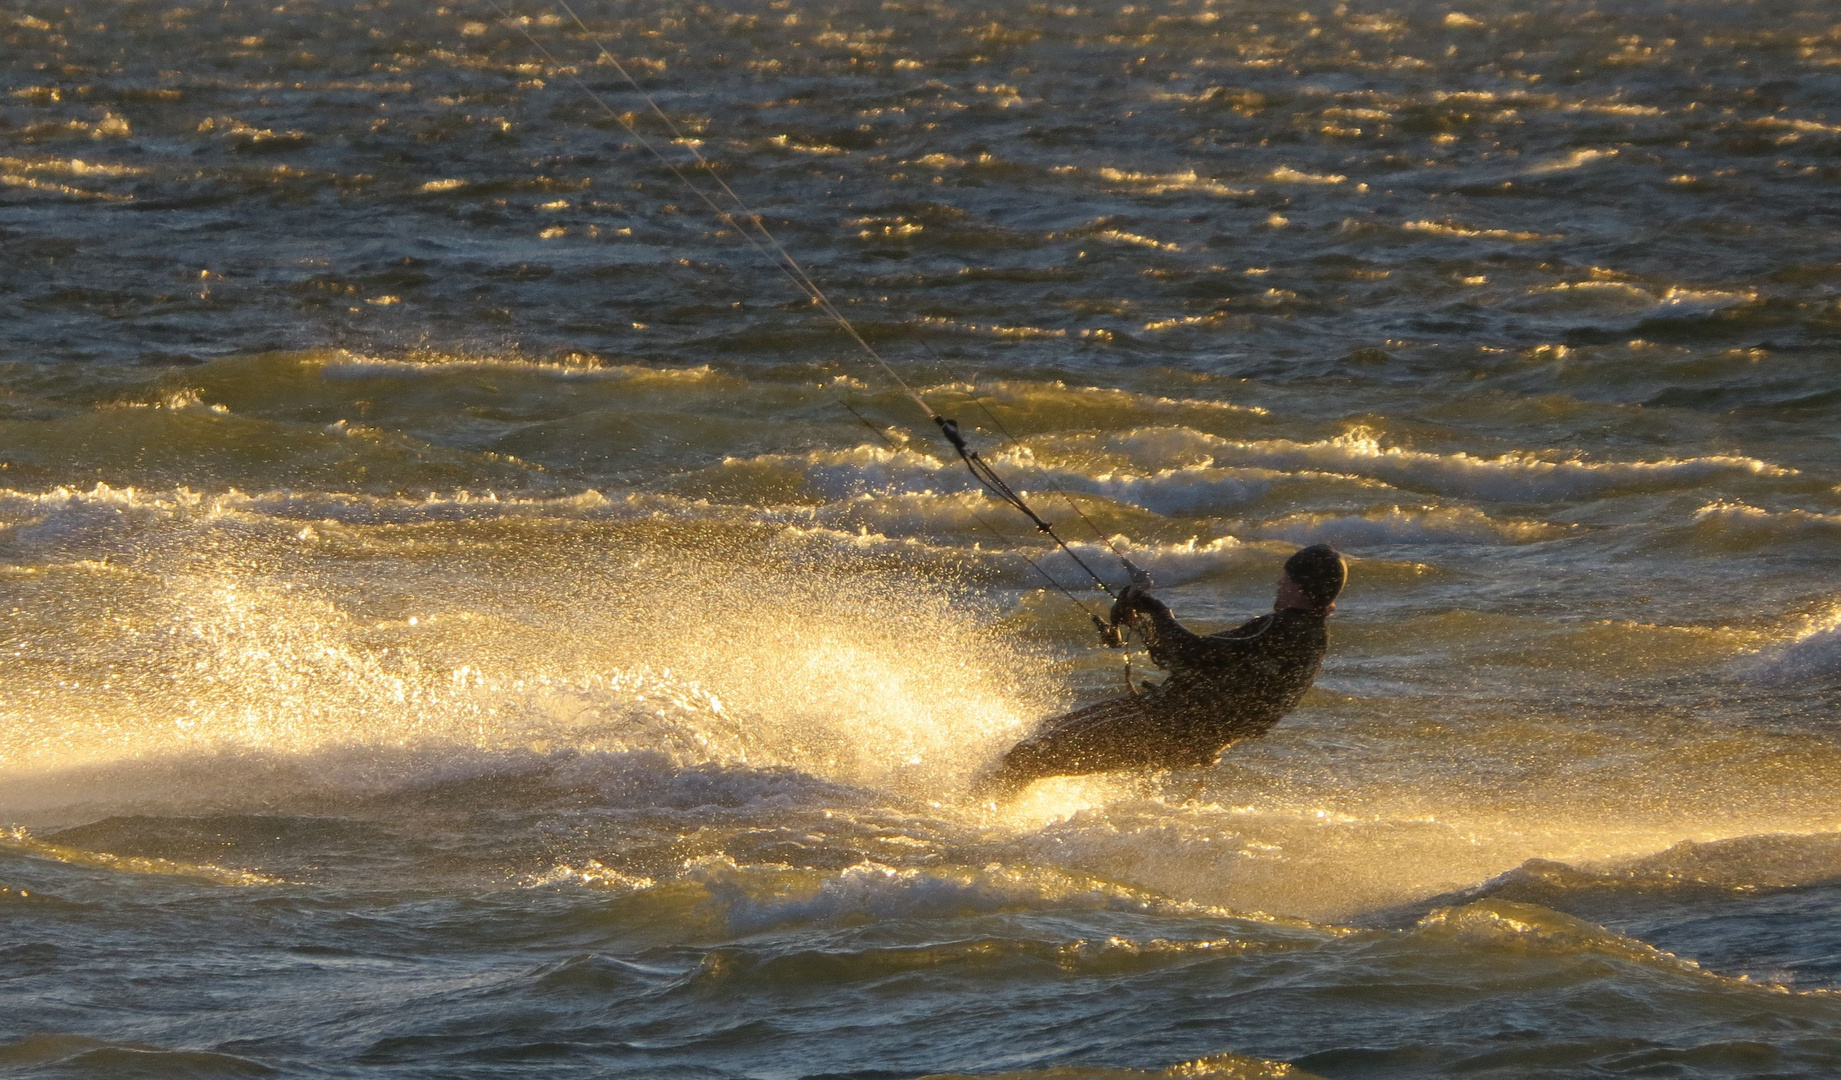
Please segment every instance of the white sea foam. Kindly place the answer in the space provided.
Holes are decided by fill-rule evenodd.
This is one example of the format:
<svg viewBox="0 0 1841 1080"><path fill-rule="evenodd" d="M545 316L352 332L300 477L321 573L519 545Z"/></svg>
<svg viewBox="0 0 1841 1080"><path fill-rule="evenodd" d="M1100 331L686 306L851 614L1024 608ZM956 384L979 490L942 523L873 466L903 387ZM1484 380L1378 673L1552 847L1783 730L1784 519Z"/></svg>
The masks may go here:
<svg viewBox="0 0 1841 1080"><path fill-rule="evenodd" d="M537 888L574 885L587 887L617 895L623 895L645 891L657 885L654 879L640 875L630 875L606 866L597 860L590 859L577 863L558 863L546 871L528 876L520 882L526 888Z"/></svg>
<svg viewBox="0 0 1841 1080"><path fill-rule="evenodd" d="M1193 193L1227 197L1245 196L1255 193L1250 189L1236 188L1197 174L1194 170L1165 173L1148 173L1101 166L1093 174L1109 184L1151 195L1160 195L1172 193ZM1067 166L1051 170L1057 173L1077 173L1081 171L1077 166Z"/></svg>
<svg viewBox="0 0 1841 1080"><path fill-rule="evenodd" d="M558 360L543 360L510 356L431 355L400 358L376 357L341 350L330 355L320 366L320 376L327 380L381 378L438 377L471 372L490 371L528 374L550 378L612 380L621 382L735 387L748 385L746 379L716 371L707 364L684 367L655 367L639 364L610 364L597 357L584 355Z"/></svg>
<svg viewBox="0 0 1841 1080"><path fill-rule="evenodd" d="M1588 165L1613 158L1620 152L1616 149L1581 148L1560 157L1546 159L1530 164L1522 170L1525 175L1543 175L1579 169Z"/></svg>
<svg viewBox="0 0 1841 1080"><path fill-rule="evenodd" d="M224 528L309 532L326 524L365 526L516 519L610 521L662 518L738 524L763 521L927 535L986 531L981 517L1009 530L1008 511L987 501L974 479L957 462L913 449L862 445L851 448L724 459L713 491L744 485L720 499L647 491L538 494L463 490L412 497L333 492L148 490L102 486L39 491L0 490L0 542L30 549L103 550L160 521ZM1088 437L1107 465L1082 469L1063 463L1082 438L1062 439L1052 465L1018 448L995 451L989 458L1033 502L1055 504L1051 491L1093 496L1167 516L1220 515L1245 510L1268 496L1276 483L1366 485L1504 502L1540 502L1697 486L1726 478L1790 476L1794 470L1735 454L1645 461L1595 461L1549 453L1513 452L1492 457L1386 447L1376 433L1362 428L1323 441L1234 440L1180 426ZM1439 536L1471 542L1524 542L1559 535L1555 528L1522 521L1498 521L1461 508L1401 510L1397 507L1360 513L1309 511L1264 525L1260 535L1294 540L1307 533L1357 543L1430 541ZM1701 508L1697 521L1756 522L1763 510L1718 501ZM1785 527L1821 527L1841 518L1793 509L1768 519ZM1119 468L1120 457L1144 463L1140 468ZM779 492L799 493L789 508Z"/></svg>
<svg viewBox="0 0 1841 1080"><path fill-rule="evenodd" d="M995 380L975 383L957 382L931 385L922 389L927 395L950 394L974 396L989 404L1025 413L1056 409L1096 409L1164 415L1187 411L1268 415L1269 411L1263 407L1209 398L1190 398L1140 393L1116 387L1071 385L1063 381ZM964 419L975 419L977 414L968 414Z"/></svg>
<svg viewBox="0 0 1841 1080"><path fill-rule="evenodd" d="M790 882L720 857L692 866L685 877L702 885L725 913L732 932L749 933L791 925L830 925L898 919L936 919L1031 908L1143 911L1226 916L1226 912L1050 870L994 865L981 871L927 870L891 867L868 859L812 882Z"/></svg>
<svg viewBox="0 0 1841 1080"><path fill-rule="evenodd" d="M1317 174L1299 170L1289 166L1281 166L1269 174L1267 179L1279 183L1330 185L1342 184L1347 180L1347 176L1342 174Z"/></svg>
<svg viewBox="0 0 1841 1080"><path fill-rule="evenodd" d="M1564 954L1597 953L1681 971L1698 973L1699 966L1630 937L1616 933L1593 923L1540 906L1493 899L1432 911L1413 928L1416 937L1456 940L1474 948L1510 948L1517 952L1535 951Z"/></svg>
<svg viewBox="0 0 1841 1080"><path fill-rule="evenodd" d="M388 543L392 533L371 531L390 526L524 521L539 529L547 522L779 525L766 550L800 566L821 553L896 558L941 570L971 562L996 566L1017 586L1042 584L1021 556L1031 556L1063 582L1084 581L1084 574L1067 556L1040 543L1013 512L989 499L963 469L923 455L864 447L857 450L819 453L814 477L824 486L825 504L758 507L648 492L537 497L463 491L414 498L344 493L271 492L206 494L182 488L150 491L101 485L88 490L0 491L0 549L11 548L41 567L87 559L106 572L116 554L136 553L139 562L170 548L236 541L312 543L338 536L351 544ZM1037 477L1070 491L1090 492L1171 511L1205 504L1223 506L1262 493L1267 482L1236 479L1225 470L1172 470L1168 475L1145 477L1051 473ZM1109 539L1171 583L1204 575L1234 555L1239 542L1228 536L1175 543L1143 543L1119 535ZM1064 530L1081 556L1097 564L1116 564L1105 545ZM765 464L800 469L813 463L806 454L772 457ZM1066 509L1036 493L1037 502Z"/></svg>
<svg viewBox="0 0 1841 1080"><path fill-rule="evenodd" d="M1515 305L1524 309L1555 312L1573 316L1588 314L1625 320L1692 316L1756 301L1757 293L1747 290L1696 289L1676 286L1661 289L1633 281L1590 278L1582 280L1560 281L1530 288Z"/></svg>
<svg viewBox="0 0 1841 1080"><path fill-rule="evenodd" d="M1504 240L1518 242L1552 241L1564 239L1562 235L1542 233L1532 231L1482 227L1447 221L1442 222L1423 219L1406 221L1401 226L1402 230L1440 236L1473 239Z"/></svg>
<svg viewBox="0 0 1841 1080"><path fill-rule="evenodd" d="M1239 539L1227 535L1206 539L1197 536L1175 544L1134 541L1121 535L1114 535L1105 543L1082 541L1071 542L1069 546L1089 566L1116 585L1129 584L1127 575L1119 565L1117 555L1122 554L1148 573L1162 586L1173 586L1196 580L1246 557L1247 549ZM1084 575L1066 554L1056 551L1036 561L1062 581L1084 581Z"/></svg>
<svg viewBox="0 0 1841 1080"><path fill-rule="evenodd" d="M1013 485L1029 494L1054 491L1092 494L1166 515L1187 516L1241 506L1264 496L1271 488L1270 473L1220 468L1207 464L1185 465L1143 473L1110 470L1087 472L1042 465L1026 451L1006 450L986 455ZM764 481L775 474L800 476L803 492L830 500L860 500L867 496L928 495L973 492L983 489L960 463L913 450L863 445L849 449L725 459L722 467L735 474L760 473ZM886 522L897 508L885 503L870 507L855 506ZM962 519L973 504L953 503ZM974 522L959 520L954 527L970 527ZM914 521L914 528L927 527L924 521Z"/></svg>
<svg viewBox="0 0 1841 1080"><path fill-rule="evenodd" d="M1040 482L1060 490L1092 493L1168 516L1190 516L1210 512L1219 512L1256 501L1270 492L1271 480L1247 475L1244 470L1230 470L1207 465L1192 465L1162 470L1146 475L1106 472L1089 476L1059 470L1042 472Z"/></svg>
<svg viewBox="0 0 1841 1080"><path fill-rule="evenodd" d="M1829 611L1812 619L1789 640L1772 649L1767 649L1758 654L1749 665L1754 675L1765 682L1790 683L1832 680L1841 675L1841 604Z"/></svg>
<svg viewBox="0 0 1841 1080"><path fill-rule="evenodd" d="M1671 285L1657 300L1663 313L1676 315L1708 312L1758 300L1757 293L1752 290L1697 289Z"/></svg>
<svg viewBox="0 0 1841 1080"><path fill-rule="evenodd" d="M1650 291L1635 283L1611 280L1582 280L1578 281L1564 281L1533 287L1528 291L1531 296L1553 296L1562 298L1569 306L1592 304L1600 306L1611 305L1621 309L1636 310L1653 305L1658 301Z"/></svg>
<svg viewBox="0 0 1841 1080"><path fill-rule="evenodd" d="M1772 536L1809 531L1822 533L1841 528L1841 513L1827 513L1796 508L1775 511L1736 501L1720 500L1703 505L1694 514L1694 521L1737 533L1753 533Z"/></svg>
<svg viewBox="0 0 1841 1080"><path fill-rule="evenodd" d="M799 454L767 454L750 457L730 457L723 460L722 467L732 473L761 472L797 476L805 492L831 500L849 499L868 494L957 492L976 488L976 481L962 466L917 450L862 444L848 449L815 451Z"/></svg>
<svg viewBox="0 0 1841 1080"><path fill-rule="evenodd" d="M17 543L64 542L162 520L315 523L372 525L516 518L602 520L661 515L703 520L774 519L781 511L749 508L790 479L797 489L828 504L806 520L841 526L862 518L882 528L922 532L983 530L974 516L1004 512L975 497L979 486L957 462L913 449L864 444L849 448L725 459L720 468L739 481L758 473L760 492L733 506L709 499L642 491L550 495L461 490L415 497L292 491L203 493L187 489L146 490L98 485L90 489L0 490L0 538ZM1322 441L1234 440L1185 427L1144 427L1093 438L1106 456L1144 463L1138 470L1108 466L1087 470L1046 463L1014 447L988 455L1013 483L1039 500L1053 490L1091 495L1165 515L1222 514L1257 503L1280 481L1357 484L1501 501L1544 501L1696 486L1725 477L1793 475L1795 471L1751 457L1724 455L1645 461L1594 461L1547 452L1513 452L1492 457L1385 447L1377 434L1364 428ZM1488 532L1513 543L1554 535L1553 529L1517 522L1492 524L1472 513L1449 508L1410 526L1398 511L1319 522L1349 538L1445 534L1480 542ZM1721 501L1702 508L1696 520L1752 520L1765 512ZM1792 509L1770 520L1811 527L1831 524L1841 516ZM1269 524L1265 535L1291 538L1310 523L1302 518ZM1078 448L1080 437L1052 440Z"/></svg>
<svg viewBox="0 0 1841 1080"><path fill-rule="evenodd" d="M974 562L981 567L999 569L1008 584L1040 588L1043 571L1068 588L1086 588L1090 580L1074 561L1075 556L1113 585L1128 584L1129 578L1116 557L1123 554L1165 586L1192 581L1229 566L1245 556L1243 542L1228 534L1211 538L1192 537L1179 543L1140 542L1118 534L1099 540L1069 539L1071 553L1011 533L1002 541L975 539L971 546L929 542L915 537L899 537L863 528L853 531L837 528L788 525L782 535L787 544L800 550L823 544L860 554L894 557L913 562L941 564Z"/></svg>
<svg viewBox="0 0 1841 1080"><path fill-rule="evenodd" d="M1645 461L1596 461L1550 453L1511 452L1492 457L1475 456L1466 452L1440 453L1385 446L1376 432L1358 427L1340 436L1310 443L1284 439L1237 441L1197 432L1180 432L1171 442L1206 449L1209 462L1291 471L1308 470L1364 476L1401 488L1454 496L1511 502L1541 502L1697 486L1719 478L1794 475L1796 470L1741 455L1714 455Z"/></svg>
<svg viewBox="0 0 1841 1080"><path fill-rule="evenodd" d="M330 526L376 526L511 520L622 521L642 518L742 522L752 512L700 499L653 492L604 493L591 489L567 495L523 495L466 489L420 496L385 496L348 492L277 491L247 493L234 489L212 494L181 488L151 490L100 484L88 489L60 487L38 492L0 489L0 544L39 553L63 553L65 557L102 554L138 543L153 543L152 527L214 530L226 534L288 534L306 542Z"/></svg>
<svg viewBox="0 0 1841 1080"><path fill-rule="evenodd" d="M1301 544L1326 543L1348 548L1401 544L1513 544L1537 542L1569 534L1569 528L1536 521L1498 520L1470 507L1409 507L1393 506L1354 514L1301 512L1260 524L1254 531L1257 536L1286 540Z"/></svg>

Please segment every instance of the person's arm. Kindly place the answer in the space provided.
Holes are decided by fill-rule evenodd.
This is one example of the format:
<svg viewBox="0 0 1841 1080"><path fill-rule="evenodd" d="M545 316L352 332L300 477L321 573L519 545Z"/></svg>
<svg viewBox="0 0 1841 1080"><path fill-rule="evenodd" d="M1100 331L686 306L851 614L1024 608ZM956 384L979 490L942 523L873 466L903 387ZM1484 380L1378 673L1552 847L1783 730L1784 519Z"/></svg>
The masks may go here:
<svg viewBox="0 0 1841 1080"><path fill-rule="evenodd" d="M1137 628L1143 636L1152 662L1164 669L1172 672L1206 666L1210 650L1205 639L1182 626L1162 602L1134 586L1126 588L1113 608L1114 622L1127 621Z"/></svg>

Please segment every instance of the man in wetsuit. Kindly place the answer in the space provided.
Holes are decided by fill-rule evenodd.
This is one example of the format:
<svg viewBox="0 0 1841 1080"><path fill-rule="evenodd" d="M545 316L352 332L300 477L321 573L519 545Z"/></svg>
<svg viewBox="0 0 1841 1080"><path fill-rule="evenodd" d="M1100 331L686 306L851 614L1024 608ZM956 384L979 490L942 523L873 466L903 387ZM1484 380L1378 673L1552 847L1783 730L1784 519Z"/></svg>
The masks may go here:
<svg viewBox="0 0 1841 1080"><path fill-rule="evenodd" d="M1037 732L1008 752L986 786L1011 793L1042 777L1130 769L1176 769L1208 766L1231 742L1265 733L1294 708L1315 679L1327 647L1326 620L1346 580L1346 566L1340 555L1326 544L1298 550L1285 564L1273 611L1233 629L1202 637L1179 625L1165 605L1134 585L1121 594L1111 613L1114 621L1140 631L1153 662L1171 673L1162 684L1128 696L1108 700L1047 721Z"/></svg>

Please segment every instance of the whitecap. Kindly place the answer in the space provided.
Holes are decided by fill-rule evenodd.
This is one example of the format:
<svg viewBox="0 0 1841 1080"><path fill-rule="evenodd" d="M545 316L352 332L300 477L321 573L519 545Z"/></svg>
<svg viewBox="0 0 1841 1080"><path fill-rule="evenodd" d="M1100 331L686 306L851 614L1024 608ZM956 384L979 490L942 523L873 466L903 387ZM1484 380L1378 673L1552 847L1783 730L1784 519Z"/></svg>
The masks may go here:
<svg viewBox="0 0 1841 1080"><path fill-rule="evenodd" d="M1754 677L1764 682L1793 683L1827 680L1841 675L1841 605L1833 610L1813 619L1793 637L1775 648L1763 651L1752 660L1751 669Z"/></svg>
<svg viewBox="0 0 1841 1080"><path fill-rule="evenodd" d="M1578 169L1588 165L1615 157L1618 153L1618 149L1582 148L1573 151L1561 157L1542 160L1531 164L1522 171L1526 175L1542 175Z"/></svg>
<svg viewBox="0 0 1841 1080"><path fill-rule="evenodd" d="M831 925L911 919L944 919L1025 909L1116 910L1228 916L1227 912L1052 870L994 865L980 871L903 869L866 859L814 882L788 882L787 875L739 865L720 856L690 865L684 878L702 885L724 912L732 932L748 933L790 925Z"/></svg>
<svg viewBox="0 0 1841 1080"><path fill-rule="evenodd" d="M644 384L746 386L746 380L717 371L708 364L679 367L656 367L640 364L610 364L595 356L579 355L557 360L540 360L511 356L432 355L404 357L376 357L340 350L320 364L320 377L328 380L386 378L432 377L486 370L532 374L557 379L592 379Z"/></svg>
<svg viewBox="0 0 1841 1080"><path fill-rule="evenodd" d="M1239 441L1189 432L1183 440L1208 447L1214 460L1279 469L1347 473L1379 480L1397 487L1454 496L1513 502L1556 501L1638 491L1654 491L1697 486L1716 479L1746 476L1778 477L1796 475L1796 470L1742 455L1714 455L1641 461L1594 461L1555 453L1516 451L1492 457L1475 456L1467 452L1437 453L1382 445L1378 433L1357 427L1340 436L1310 443L1284 439Z"/></svg>
<svg viewBox="0 0 1841 1080"><path fill-rule="evenodd" d="M1470 507L1403 507L1397 505L1356 514L1301 512L1259 525L1253 530L1256 535L1300 544L1329 543L1345 548L1407 544L1447 544L1454 543L1496 545L1531 543L1567 535L1571 529L1543 522L1524 520L1498 520Z"/></svg>

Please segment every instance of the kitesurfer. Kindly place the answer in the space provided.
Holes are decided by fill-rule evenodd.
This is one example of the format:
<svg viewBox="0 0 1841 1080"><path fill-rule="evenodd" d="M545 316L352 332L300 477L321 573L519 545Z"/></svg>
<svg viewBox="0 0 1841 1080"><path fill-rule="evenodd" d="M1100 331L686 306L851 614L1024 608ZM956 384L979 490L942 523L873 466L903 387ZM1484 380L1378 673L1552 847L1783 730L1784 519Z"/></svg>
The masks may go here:
<svg viewBox="0 0 1841 1080"><path fill-rule="evenodd" d="M1034 734L1010 750L986 782L987 789L1011 793L1042 777L1129 769L1176 769L1209 766L1229 743L1265 733L1294 708L1315 679L1327 647L1326 621L1347 578L1345 560L1329 545L1313 545L1291 555L1279 580L1274 610L1233 629L1203 637L1179 625L1167 606L1136 585L1123 590L1112 610L1113 623L1139 630L1152 661L1170 674L1161 684L1050 719Z"/></svg>

